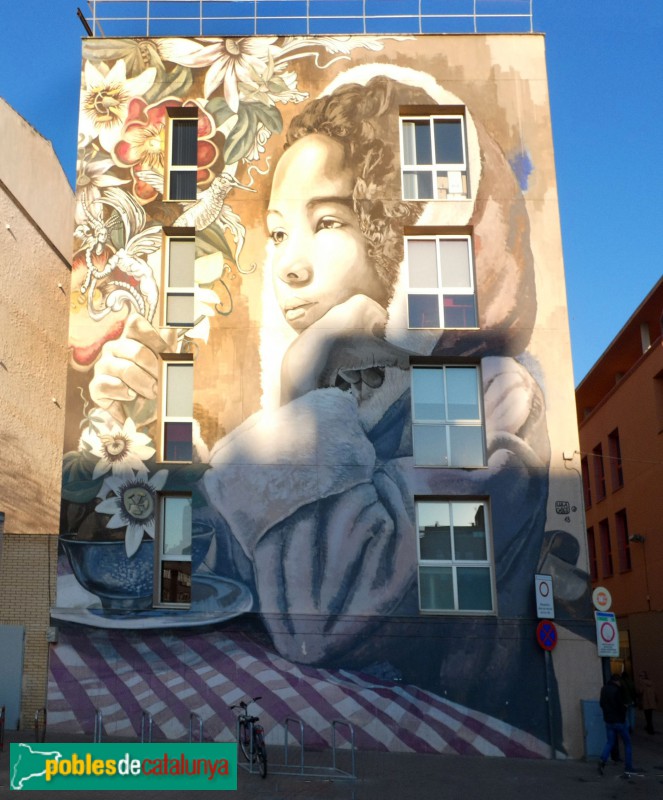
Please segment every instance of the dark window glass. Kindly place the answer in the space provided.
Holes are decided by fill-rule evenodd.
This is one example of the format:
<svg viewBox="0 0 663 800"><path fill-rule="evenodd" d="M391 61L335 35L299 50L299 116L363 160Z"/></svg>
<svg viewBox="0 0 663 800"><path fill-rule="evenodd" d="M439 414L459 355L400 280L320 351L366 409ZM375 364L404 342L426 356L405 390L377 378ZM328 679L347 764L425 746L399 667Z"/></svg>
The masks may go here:
<svg viewBox="0 0 663 800"><path fill-rule="evenodd" d="M164 426L164 459L167 461L184 461L188 462L192 461L192 423L188 422L166 422Z"/></svg>
<svg viewBox="0 0 663 800"><path fill-rule="evenodd" d="M591 508L592 503L590 482L588 461L586 457L581 460L582 483L583 487L584 501L585 510Z"/></svg>
<svg viewBox="0 0 663 800"><path fill-rule="evenodd" d="M615 515L618 551L618 565L620 573L627 571L632 568L628 527L626 511L624 508Z"/></svg>
<svg viewBox="0 0 663 800"><path fill-rule="evenodd" d="M612 489L614 491L624 485L623 477L621 451L618 428L609 434L609 453L611 473Z"/></svg>
<svg viewBox="0 0 663 800"><path fill-rule="evenodd" d="M181 171L171 170L169 177L169 200L195 200L197 195L197 173L194 171Z"/></svg>
<svg viewBox="0 0 663 800"><path fill-rule="evenodd" d="M432 158L432 154L430 130L430 122L428 120L414 123L415 137L416 165L430 165L433 163Z"/></svg>
<svg viewBox="0 0 663 800"><path fill-rule="evenodd" d="M461 120L456 119L454 120L435 120L434 125L434 132L436 156L436 164L464 164L464 158L462 136L462 124Z"/></svg>
<svg viewBox="0 0 663 800"><path fill-rule="evenodd" d="M598 569L596 545L593 527L589 527L587 531L588 550L590 571L590 579L595 582L598 578Z"/></svg>
<svg viewBox="0 0 663 800"><path fill-rule="evenodd" d="M410 294L408 298L408 306L409 328L440 328L439 307L438 295L420 295Z"/></svg>
<svg viewBox="0 0 663 800"><path fill-rule="evenodd" d="M473 295L450 295L444 294L444 318L445 328L460 328L477 327L477 320L475 304L475 300Z"/></svg>
<svg viewBox="0 0 663 800"><path fill-rule="evenodd" d="M197 166L197 152L198 144L197 135L198 123L197 119L172 120L172 134L171 165L176 167L179 166Z"/></svg>
<svg viewBox="0 0 663 800"><path fill-rule="evenodd" d="M614 572L611 545L608 519L599 522L599 534L601 551L602 573L603 578L612 576Z"/></svg>
<svg viewBox="0 0 663 800"><path fill-rule="evenodd" d="M593 451L594 474L595 482L596 499L599 501L605 498L606 494L606 487L604 465L601 445L597 445Z"/></svg>

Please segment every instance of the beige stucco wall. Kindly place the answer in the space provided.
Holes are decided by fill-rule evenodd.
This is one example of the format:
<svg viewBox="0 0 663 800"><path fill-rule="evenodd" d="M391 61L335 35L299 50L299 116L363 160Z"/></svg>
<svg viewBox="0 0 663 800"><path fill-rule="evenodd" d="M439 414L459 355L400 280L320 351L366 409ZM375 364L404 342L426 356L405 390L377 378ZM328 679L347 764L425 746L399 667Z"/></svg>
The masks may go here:
<svg viewBox="0 0 663 800"><path fill-rule="evenodd" d="M0 328L2 332L0 347L0 509L6 513L5 530L17 533L56 533L59 526L59 514L66 361L67 357L67 330L72 228L74 216L74 196L50 144L0 98L0 140L4 153L12 156L0 158Z"/></svg>

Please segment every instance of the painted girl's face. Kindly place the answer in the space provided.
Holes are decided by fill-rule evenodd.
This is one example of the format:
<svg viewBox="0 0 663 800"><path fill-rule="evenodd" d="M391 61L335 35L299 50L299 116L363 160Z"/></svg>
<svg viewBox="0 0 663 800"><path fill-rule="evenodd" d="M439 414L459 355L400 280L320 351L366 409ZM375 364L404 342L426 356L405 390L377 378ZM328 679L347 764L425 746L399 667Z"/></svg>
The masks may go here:
<svg viewBox="0 0 663 800"><path fill-rule="evenodd" d="M267 217L267 227L273 243L273 278L276 297L286 319L293 329L301 331L322 318L330 309L357 294L367 295L383 305L386 300L386 292L367 256L365 240L353 209L352 196L354 177L345 162L342 145L322 134L311 134L295 142L282 157L276 169Z"/></svg>

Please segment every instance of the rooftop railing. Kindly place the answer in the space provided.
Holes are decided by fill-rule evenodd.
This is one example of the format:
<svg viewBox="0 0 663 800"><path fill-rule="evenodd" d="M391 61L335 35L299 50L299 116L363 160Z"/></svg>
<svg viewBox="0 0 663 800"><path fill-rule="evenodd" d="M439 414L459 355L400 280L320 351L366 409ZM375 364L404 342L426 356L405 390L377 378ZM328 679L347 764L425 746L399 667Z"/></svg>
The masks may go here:
<svg viewBox="0 0 663 800"><path fill-rule="evenodd" d="M238 36L263 35L385 34L532 32L532 0L88 0L88 14L78 13L89 35L103 37L139 36Z"/></svg>

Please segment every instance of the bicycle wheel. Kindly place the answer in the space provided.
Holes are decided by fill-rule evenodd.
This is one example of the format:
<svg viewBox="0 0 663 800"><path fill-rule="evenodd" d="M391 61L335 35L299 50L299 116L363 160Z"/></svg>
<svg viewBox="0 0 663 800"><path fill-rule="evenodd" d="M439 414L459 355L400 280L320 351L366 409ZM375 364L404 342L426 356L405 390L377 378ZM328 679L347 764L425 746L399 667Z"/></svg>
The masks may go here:
<svg viewBox="0 0 663 800"><path fill-rule="evenodd" d="M261 778L266 778L267 772L267 752L262 733L256 731L254 738L254 744L257 761Z"/></svg>
<svg viewBox="0 0 663 800"><path fill-rule="evenodd" d="M249 726L245 723L239 722L239 741L240 749L246 761L250 761L250 745Z"/></svg>

